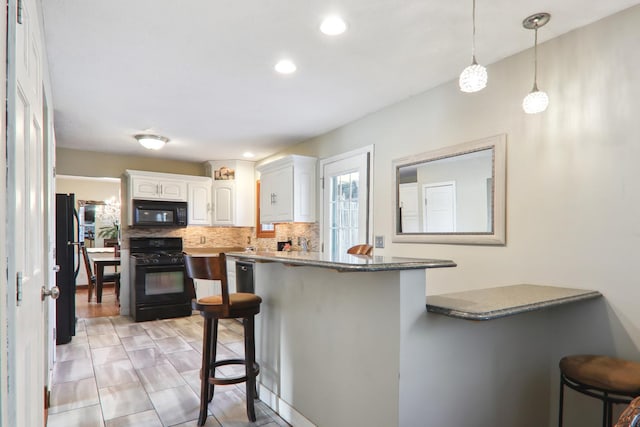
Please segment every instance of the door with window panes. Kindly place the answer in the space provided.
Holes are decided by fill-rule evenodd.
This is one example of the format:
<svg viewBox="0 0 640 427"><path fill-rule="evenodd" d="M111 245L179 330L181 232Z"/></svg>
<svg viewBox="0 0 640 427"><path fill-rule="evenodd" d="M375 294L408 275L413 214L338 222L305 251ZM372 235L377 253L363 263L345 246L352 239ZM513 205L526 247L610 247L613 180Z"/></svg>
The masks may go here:
<svg viewBox="0 0 640 427"><path fill-rule="evenodd" d="M352 245L367 243L370 239L369 232L369 179L370 150L360 150L357 152L347 153L343 155L323 160L321 164L323 179L323 251L334 255L345 254Z"/></svg>

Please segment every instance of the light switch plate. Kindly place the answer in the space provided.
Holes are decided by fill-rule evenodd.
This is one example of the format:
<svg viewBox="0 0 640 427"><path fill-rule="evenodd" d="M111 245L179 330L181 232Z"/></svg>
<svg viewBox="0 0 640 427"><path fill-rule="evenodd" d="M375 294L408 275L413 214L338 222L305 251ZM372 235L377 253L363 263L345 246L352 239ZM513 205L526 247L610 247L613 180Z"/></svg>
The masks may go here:
<svg viewBox="0 0 640 427"><path fill-rule="evenodd" d="M384 236L375 236L375 241L374 246L375 244L375 248L384 248Z"/></svg>

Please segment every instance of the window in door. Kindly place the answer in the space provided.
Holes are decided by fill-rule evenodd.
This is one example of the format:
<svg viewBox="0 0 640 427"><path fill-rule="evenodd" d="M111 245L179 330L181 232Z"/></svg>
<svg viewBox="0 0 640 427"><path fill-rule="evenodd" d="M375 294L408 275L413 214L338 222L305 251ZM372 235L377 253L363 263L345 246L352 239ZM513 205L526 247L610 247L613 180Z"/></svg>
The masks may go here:
<svg viewBox="0 0 640 427"><path fill-rule="evenodd" d="M372 146L363 149L326 159L321 162L321 166L323 181L323 216L322 220L323 250L335 256L347 252L348 248L356 244L367 243L371 240L369 227L370 221L370 199L369 192Z"/></svg>

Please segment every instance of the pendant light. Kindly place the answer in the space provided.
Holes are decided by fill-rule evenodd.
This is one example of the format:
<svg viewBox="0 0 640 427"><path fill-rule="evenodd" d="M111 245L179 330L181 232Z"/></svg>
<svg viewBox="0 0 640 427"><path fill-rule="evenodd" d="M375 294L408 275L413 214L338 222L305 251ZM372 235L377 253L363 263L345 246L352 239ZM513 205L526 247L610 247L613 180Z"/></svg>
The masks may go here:
<svg viewBox="0 0 640 427"><path fill-rule="evenodd" d="M472 22L473 26L472 35L472 64L464 69L460 75L459 80L459 87L462 92L470 93L479 91L485 88L488 80L487 71L485 67L477 63L475 52L475 35L476 31L475 27L476 1L473 0L472 13Z"/></svg>
<svg viewBox="0 0 640 427"><path fill-rule="evenodd" d="M549 103L549 98L546 92L539 90L537 86L537 33L539 28L547 24L550 19L550 14L546 13L537 13L524 19L523 24L523 28L535 31L534 48L534 81L532 90L524 99L522 105L526 114L535 114L545 111Z"/></svg>

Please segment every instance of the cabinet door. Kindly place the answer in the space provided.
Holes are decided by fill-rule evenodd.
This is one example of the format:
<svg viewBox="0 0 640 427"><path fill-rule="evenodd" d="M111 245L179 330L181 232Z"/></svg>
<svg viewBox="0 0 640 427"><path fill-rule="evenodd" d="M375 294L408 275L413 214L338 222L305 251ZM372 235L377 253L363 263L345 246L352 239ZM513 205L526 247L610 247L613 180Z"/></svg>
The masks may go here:
<svg viewBox="0 0 640 427"><path fill-rule="evenodd" d="M160 192L160 198L166 200L187 201L187 187L186 182L182 181L162 180L158 181Z"/></svg>
<svg viewBox="0 0 640 427"><path fill-rule="evenodd" d="M293 221L293 166L289 166L284 168L266 173L261 176L261 191L260 198L261 222L267 223Z"/></svg>
<svg viewBox="0 0 640 427"><path fill-rule="evenodd" d="M194 183L188 183L188 192L189 196L188 201L188 213L189 217L188 222L189 225L210 225L211 221L211 188L210 183Z"/></svg>
<svg viewBox="0 0 640 427"><path fill-rule="evenodd" d="M235 186L232 181L224 182L217 181L213 185L213 216L212 225L234 225L234 194Z"/></svg>
<svg viewBox="0 0 640 427"><path fill-rule="evenodd" d="M152 179L139 177L132 177L132 198L137 199L137 198L144 199L155 199L159 198L159 185L157 181Z"/></svg>

